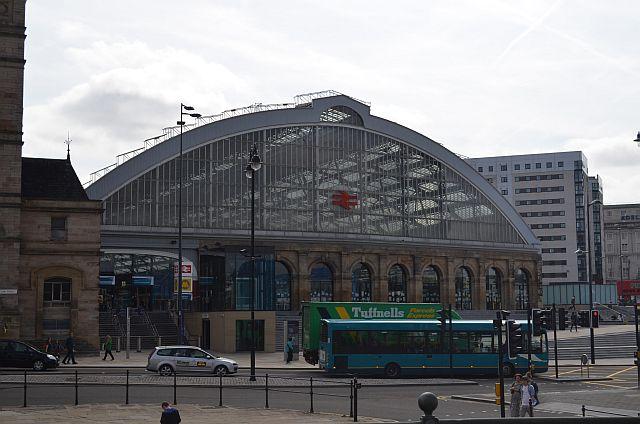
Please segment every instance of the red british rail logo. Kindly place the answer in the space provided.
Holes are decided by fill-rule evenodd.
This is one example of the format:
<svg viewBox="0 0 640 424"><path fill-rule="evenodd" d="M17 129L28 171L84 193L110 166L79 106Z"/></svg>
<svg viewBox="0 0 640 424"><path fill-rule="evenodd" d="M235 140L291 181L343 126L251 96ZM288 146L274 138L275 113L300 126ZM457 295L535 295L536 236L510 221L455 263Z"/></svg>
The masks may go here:
<svg viewBox="0 0 640 424"><path fill-rule="evenodd" d="M332 196L332 204L343 208L349 210L353 208L358 205L357 195L348 193L344 191L336 191Z"/></svg>

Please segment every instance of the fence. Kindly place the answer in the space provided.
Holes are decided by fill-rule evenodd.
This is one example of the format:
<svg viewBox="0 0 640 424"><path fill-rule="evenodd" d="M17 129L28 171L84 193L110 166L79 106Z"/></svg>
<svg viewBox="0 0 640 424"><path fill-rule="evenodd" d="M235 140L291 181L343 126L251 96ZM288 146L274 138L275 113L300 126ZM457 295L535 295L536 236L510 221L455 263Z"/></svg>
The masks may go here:
<svg viewBox="0 0 640 424"><path fill-rule="evenodd" d="M343 380L295 377L273 374L256 375L254 382L249 375L235 376L217 376L200 373L174 373L170 376L165 377L141 371L126 370L114 373L78 372L63 372L49 373L25 371L21 373L3 372L3 403L20 400L23 407L30 406L30 395L39 399L43 397L52 399L58 403L66 403L62 397L63 388L71 389L73 393L67 393L69 404L80 405L83 396L91 397L90 388L114 388L122 390L115 395L102 390L93 394L93 398L86 403L95 403L95 395L100 396L102 401L130 404L135 401L131 395L132 389L156 387L156 394L148 393L140 394L139 399L146 401L150 397L156 402L172 397L174 405L179 403L179 393L193 400L204 400L219 407L225 406L225 398L231 391L236 392L246 390L262 394L264 408L270 408L270 397L277 393L297 394L307 397L307 412L314 413L318 398L345 399L345 415L347 409L354 422L358 422L358 393L362 386L355 377ZM33 390L39 387L54 387L56 392ZM257 396L241 396L254 403L258 400ZM197 389L197 396L191 391L186 389ZM167 396L167 389L171 390L171 394ZM16 397L16 390L21 393Z"/></svg>

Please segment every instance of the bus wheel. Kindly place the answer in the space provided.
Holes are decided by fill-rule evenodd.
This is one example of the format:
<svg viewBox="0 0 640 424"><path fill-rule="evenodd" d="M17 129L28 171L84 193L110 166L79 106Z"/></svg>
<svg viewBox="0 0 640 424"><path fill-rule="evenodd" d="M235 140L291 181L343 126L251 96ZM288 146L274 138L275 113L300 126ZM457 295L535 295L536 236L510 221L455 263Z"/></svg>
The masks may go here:
<svg viewBox="0 0 640 424"><path fill-rule="evenodd" d="M515 374L515 370L513 365L508 363L507 364L503 364L503 376L506 377L511 377Z"/></svg>
<svg viewBox="0 0 640 424"><path fill-rule="evenodd" d="M399 365L395 363L390 363L385 366L384 372L386 377L389 378L396 378L400 376L400 374L401 370Z"/></svg>

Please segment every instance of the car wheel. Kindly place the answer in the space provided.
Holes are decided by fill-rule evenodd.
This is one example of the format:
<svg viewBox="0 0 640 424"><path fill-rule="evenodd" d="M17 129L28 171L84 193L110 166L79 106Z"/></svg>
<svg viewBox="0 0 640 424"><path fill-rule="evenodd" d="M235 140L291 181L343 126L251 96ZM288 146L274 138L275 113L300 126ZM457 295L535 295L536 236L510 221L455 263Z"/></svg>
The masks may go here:
<svg viewBox="0 0 640 424"><path fill-rule="evenodd" d="M222 365L217 365L214 370L214 374L219 376L223 376L227 374L228 374L228 369L226 366Z"/></svg>
<svg viewBox="0 0 640 424"><path fill-rule="evenodd" d="M168 376L172 375L174 371L172 367L171 366L167 364L164 364L160 366L158 370L159 374L163 376Z"/></svg>
<svg viewBox="0 0 640 424"><path fill-rule="evenodd" d="M41 360L35 360L32 367L34 371L42 371L46 368L44 362Z"/></svg>
<svg viewBox="0 0 640 424"><path fill-rule="evenodd" d="M396 378L400 376L401 370L399 365L395 363L390 363L385 366L384 373L387 378Z"/></svg>
<svg viewBox="0 0 640 424"><path fill-rule="evenodd" d="M515 374L515 370L513 365L508 363L507 364L503 364L503 376L506 377L511 377Z"/></svg>

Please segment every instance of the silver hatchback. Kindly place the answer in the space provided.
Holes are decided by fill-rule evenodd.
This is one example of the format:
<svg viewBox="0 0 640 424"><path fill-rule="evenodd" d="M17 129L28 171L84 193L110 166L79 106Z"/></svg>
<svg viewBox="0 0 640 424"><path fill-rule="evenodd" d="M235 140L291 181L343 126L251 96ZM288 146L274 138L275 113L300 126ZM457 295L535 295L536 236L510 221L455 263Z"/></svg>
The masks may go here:
<svg viewBox="0 0 640 424"><path fill-rule="evenodd" d="M216 375L224 375L238 372L238 363L231 359L215 356L195 346L188 346L180 345L178 346L163 346L155 347L148 358L147 370L157 372L161 375L170 375L176 372L185 372L200 371L212 373Z"/></svg>

